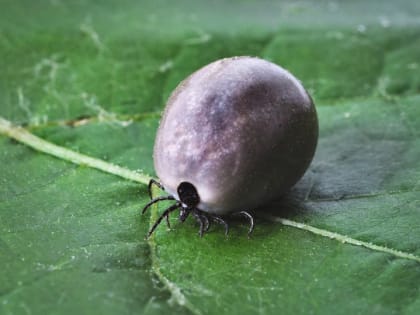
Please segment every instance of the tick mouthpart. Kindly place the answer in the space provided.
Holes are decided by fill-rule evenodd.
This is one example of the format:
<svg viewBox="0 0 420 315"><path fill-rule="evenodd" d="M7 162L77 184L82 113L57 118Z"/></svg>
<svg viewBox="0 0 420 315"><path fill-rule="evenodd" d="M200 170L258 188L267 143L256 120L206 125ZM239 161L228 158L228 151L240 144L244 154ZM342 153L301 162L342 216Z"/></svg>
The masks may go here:
<svg viewBox="0 0 420 315"><path fill-rule="evenodd" d="M186 208L181 208L179 215L179 220L182 222L184 222L187 218L190 213L190 209Z"/></svg>

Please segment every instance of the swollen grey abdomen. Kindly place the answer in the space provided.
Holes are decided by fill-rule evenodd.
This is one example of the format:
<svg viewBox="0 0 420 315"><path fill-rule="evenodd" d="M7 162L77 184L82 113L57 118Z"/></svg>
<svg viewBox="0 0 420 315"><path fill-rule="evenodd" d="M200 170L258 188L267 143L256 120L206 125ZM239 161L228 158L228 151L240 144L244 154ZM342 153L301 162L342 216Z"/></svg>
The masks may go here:
<svg viewBox="0 0 420 315"><path fill-rule="evenodd" d="M169 99L158 130L154 150L154 161L157 175L167 191L178 198L176 191L179 184L184 181L192 183L196 188L200 198L199 208L210 213L221 214L244 210L252 210L279 197L295 184L303 174L311 162L316 148L318 133L318 125L316 111L311 99L299 81L288 72L277 65L261 59L249 57L234 57L213 62L194 73L179 85Z"/></svg>

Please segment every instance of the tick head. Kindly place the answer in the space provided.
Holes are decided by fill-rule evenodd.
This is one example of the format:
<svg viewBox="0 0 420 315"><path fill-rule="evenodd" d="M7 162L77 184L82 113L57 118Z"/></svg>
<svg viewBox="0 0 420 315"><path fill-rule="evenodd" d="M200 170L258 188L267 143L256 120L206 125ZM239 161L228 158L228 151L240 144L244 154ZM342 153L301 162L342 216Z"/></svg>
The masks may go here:
<svg viewBox="0 0 420 315"><path fill-rule="evenodd" d="M181 182L178 186L177 191L181 202L189 208L192 209L192 208L196 208L200 201L200 198L196 189L194 185L188 182Z"/></svg>

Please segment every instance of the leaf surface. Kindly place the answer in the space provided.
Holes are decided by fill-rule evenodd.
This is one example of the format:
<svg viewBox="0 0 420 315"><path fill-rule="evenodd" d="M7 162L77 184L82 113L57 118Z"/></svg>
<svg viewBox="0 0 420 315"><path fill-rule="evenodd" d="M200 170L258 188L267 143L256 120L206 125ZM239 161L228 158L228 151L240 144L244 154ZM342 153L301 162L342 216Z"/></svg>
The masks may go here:
<svg viewBox="0 0 420 315"><path fill-rule="evenodd" d="M152 210L151 217L138 213L148 199L146 186L86 166L69 163L64 156L58 158L37 151L2 135L0 143L0 314L159 314L173 312L184 314L276 314L280 312L298 314L418 314L420 310L420 131L420 37L418 1L287 2L267 1L160 1L103 1L99 3L83 1L4 1L0 6L0 116L59 146L123 167L153 175L152 147L161 111L167 98L180 81L200 67L216 59L236 55L257 55L282 65L298 77L315 98L320 122L320 137L316 156L308 172L289 194L258 212L255 231L251 239L246 238L247 223L235 219L228 237L224 236L222 227L214 224L202 239L197 236L198 227L192 219L181 225L173 216L171 231L162 224L150 240L145 240L148 229L164 206Z"/></svg>

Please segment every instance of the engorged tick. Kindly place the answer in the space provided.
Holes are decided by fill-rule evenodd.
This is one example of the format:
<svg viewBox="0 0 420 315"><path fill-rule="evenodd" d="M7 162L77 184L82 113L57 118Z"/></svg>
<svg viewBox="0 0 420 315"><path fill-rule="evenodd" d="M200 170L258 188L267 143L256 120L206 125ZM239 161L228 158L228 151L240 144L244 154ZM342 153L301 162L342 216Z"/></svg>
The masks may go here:
<svg viewBox="0 0 420 315"><path fill-rule="evenodd" d="M198 70L181 83L170 96L157 133L154 150L154 164L159 181L151 180L148 187L151 198L151 188L154 183L169 194L151 200L143 209L143 213L153 204L165 200L172 200L176 202L163 212L149 231L149 237L165 217L168 221L170 212L180 209L179 218L183 223L191 213L200 224L199 236L207 232L212 221L223 225L228 234L227 217L233 215L245 216L251 222L248 234L252 233L254 226L253 216L247 211L256 209L280 197L298 181L307 169L313 157L316 147L318 135L318 122L315 107L311 98L298 80L286 70L268 61L252 57L233 57L216 61Z"/></svg>

